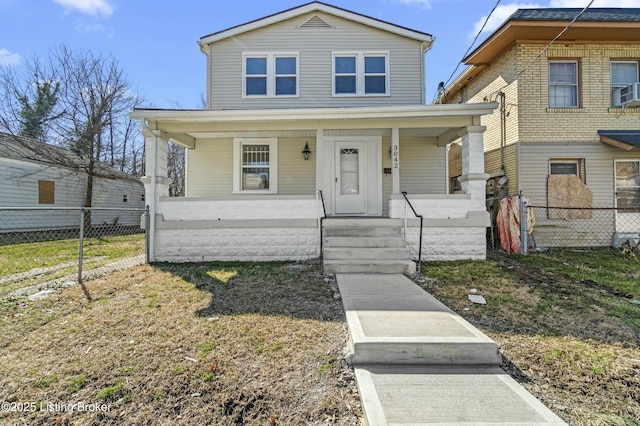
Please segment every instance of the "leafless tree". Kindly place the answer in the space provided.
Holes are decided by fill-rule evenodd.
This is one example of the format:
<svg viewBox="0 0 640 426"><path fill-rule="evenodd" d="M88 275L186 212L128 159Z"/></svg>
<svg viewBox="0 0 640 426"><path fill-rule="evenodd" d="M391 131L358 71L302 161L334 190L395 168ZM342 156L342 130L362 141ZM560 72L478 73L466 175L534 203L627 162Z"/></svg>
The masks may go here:
<svg viewBox="0 0 640 426"><path fill-rule="evenodd" d="M142 138L128 114L140 101L114 55L97 54L89 51L74 52L65 46L59 46L50 52L48 58L35 58L26 62L19 73L15 68L0 68L0 130L18 135L24 127L25 105L31 110L35 110L44 84L55 89L55 102L49 96L50 109L42 121L42 140L78 152L86 160L82 164L82 170L87 176L85 207L92 207L94 178L99 177L105 163L121 171L132 174L140 174L142 170Z"/></svg>

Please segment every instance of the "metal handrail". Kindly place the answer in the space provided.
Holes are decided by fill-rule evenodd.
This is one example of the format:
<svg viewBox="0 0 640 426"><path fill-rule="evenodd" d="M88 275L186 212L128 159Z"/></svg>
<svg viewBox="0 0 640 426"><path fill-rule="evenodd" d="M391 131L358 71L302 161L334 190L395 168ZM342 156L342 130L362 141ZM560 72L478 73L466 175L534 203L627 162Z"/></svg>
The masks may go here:
<svg viewBox="0 0 640 426"><path fill-rule="evenodd" d="M418 273L420 273L421 269L422 244L423 228L423 222L424 218L423 215L418 214L415 209L412 205L407 196L407 192L403 190L402 194L406 202L409 206L416 217L420 218L420 229L419 240L418 263ZM406 214L405 217L406 220ZM405 236L406 239L406 233Z"/></svg>
<svg viewBox="0 0 640 426"><path fill-rule="evenodd" d="M316 199L321 201L322 208L323 212L323 216L319 218L319 226L320 234L319 232L320 244L320 257L323 258L323 220L327 217L323 194L321 190L317 190L316 195Z"/></svg>

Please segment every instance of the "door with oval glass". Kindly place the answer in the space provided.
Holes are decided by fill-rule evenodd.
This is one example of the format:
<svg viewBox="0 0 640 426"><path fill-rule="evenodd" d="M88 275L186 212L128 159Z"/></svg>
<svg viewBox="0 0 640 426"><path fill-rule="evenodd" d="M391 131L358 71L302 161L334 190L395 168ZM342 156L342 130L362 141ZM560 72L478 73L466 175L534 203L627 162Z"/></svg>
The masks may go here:
<svg viewBox="0 0 640 426"><path fill-rule="evenodd" d="M353 142L336 142L335 151L336 158L335 160L336 170L335 183L336 181L335 194L335 214L366 214L366 183L364 142Z"/></svg>

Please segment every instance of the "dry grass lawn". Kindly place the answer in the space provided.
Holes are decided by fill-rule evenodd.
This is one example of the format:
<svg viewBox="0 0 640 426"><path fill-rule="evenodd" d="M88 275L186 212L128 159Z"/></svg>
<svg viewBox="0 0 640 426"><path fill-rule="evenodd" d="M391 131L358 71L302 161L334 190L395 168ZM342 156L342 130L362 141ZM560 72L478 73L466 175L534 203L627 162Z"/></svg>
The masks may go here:
<svg viewBox="0 0 640 426"><path fill-rule="evenodd" d="M352 371L342 362L347 330L340 300L334 298L335 283L323 281L320 264L293 265L271 263L267 264L221 264L141 266L61 291L42 301L5 300L0 307L0 399L18 410L22 403L35 402L40 407L54 409L23 412L0 411L0 423L13 425L126 424L238 425L358 424L362 415ZM108 412L59 412L55 405L80 402L108 404Z"/></svg>

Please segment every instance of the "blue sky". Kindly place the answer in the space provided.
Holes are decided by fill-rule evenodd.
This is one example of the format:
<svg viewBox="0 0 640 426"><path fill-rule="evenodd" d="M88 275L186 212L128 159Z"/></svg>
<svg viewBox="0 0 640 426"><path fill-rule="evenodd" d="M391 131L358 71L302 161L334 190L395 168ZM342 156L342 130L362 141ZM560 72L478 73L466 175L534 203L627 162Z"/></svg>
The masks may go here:
<svg viewBox="0 0 640 426"><path fill-rule="evenodd" d="M34 56L46 56L50 50L63 43L73 50L86 49L116 56L129 79L147 101L145 106L161 108L199 108L201 95L205 90L205 58L196 43L202 36L306 3L311 0L234 0L230 2L218 0L156 0L152 2L139 0L0 0L0 65L19 67ZM439 81L447 81L495 4L497 0L324 0L327 3L434 35L436 39L434 46L427 54L427 102L432 100ZM501 0L478 42L495 29L518 7L586 7L591 0L543 0L519 2ZM591 7L638 7L638 0L595 0Z"/></svg>

